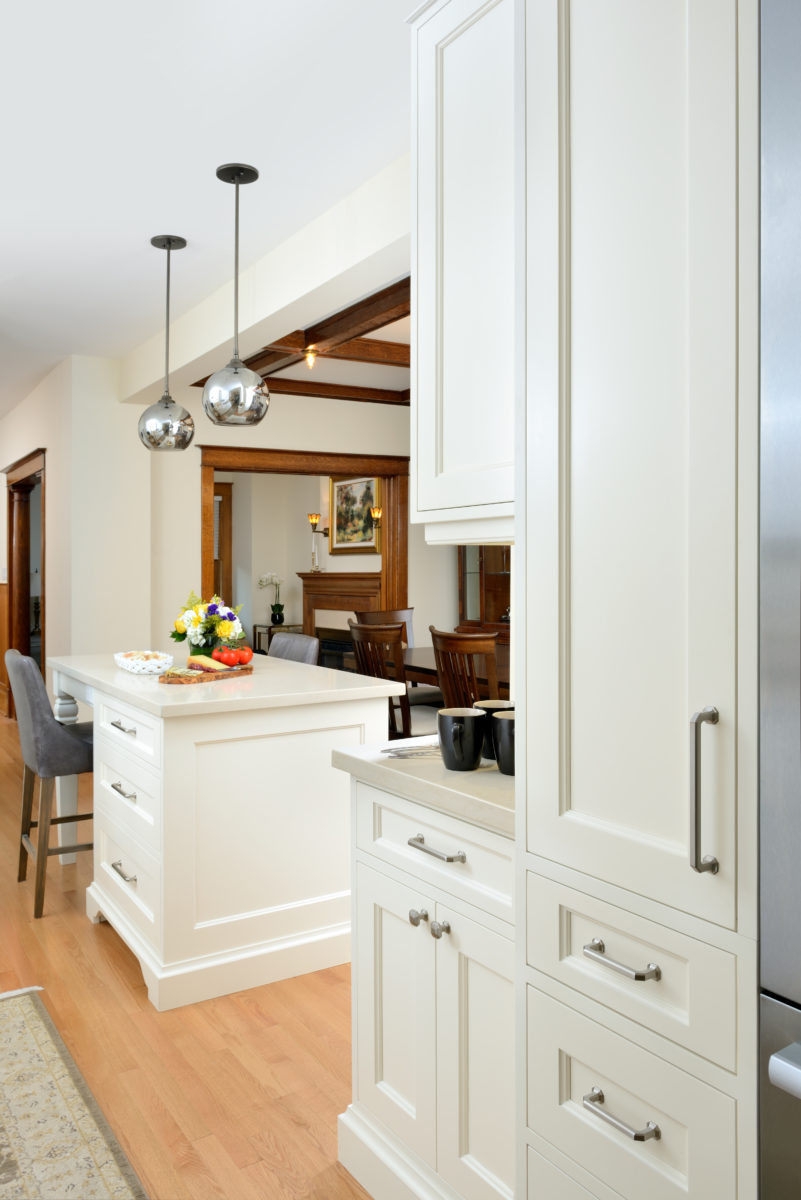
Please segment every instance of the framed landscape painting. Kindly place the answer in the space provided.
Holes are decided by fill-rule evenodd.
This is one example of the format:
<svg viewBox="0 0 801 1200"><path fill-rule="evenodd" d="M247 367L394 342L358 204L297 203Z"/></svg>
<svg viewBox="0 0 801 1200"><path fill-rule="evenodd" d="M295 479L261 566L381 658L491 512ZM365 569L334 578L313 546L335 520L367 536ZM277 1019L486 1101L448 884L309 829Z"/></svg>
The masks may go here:
<svg viewBox="0 0 801 1200"><path fill-rule="evenodd" d="M380 492L380 479L376 477L348 478L331 477L329 484L330 493L329 524L329 553L381 553L381 529L374 527L370 509L381 505Z"/></svg>

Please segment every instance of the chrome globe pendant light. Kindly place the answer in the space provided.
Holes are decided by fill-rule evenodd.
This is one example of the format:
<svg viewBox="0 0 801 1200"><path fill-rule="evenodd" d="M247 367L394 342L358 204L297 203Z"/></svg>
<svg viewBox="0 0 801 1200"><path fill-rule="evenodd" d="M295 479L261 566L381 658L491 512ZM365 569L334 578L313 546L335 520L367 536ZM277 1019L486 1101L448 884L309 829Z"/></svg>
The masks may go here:
<svg viewBox="0 0 801 1200"><path fill-rule="evenodd" d="M159 235L151 239L151 245L167 251L166 297L165 374L164 392L160 400L147 408L139 419L138 430L140 440L147 449L157 451L187 449L194 435L194 422L190 413L172 400L169 391L169 341L170 319L170 259L171 251L184 248L187 243L184 238L173 235Z"/></svg>
<svg viewBox="0 0 801 1200"><path fill-rule="evenodd" d="M215 173L221 181L235 185L235 262L234 285L234 339L233 356L227 366L210 376L204 388L202 402L206 414L216 425L254 425L261 421L269 407L269 390L259 374L248 368L239 357L238 338L239 213L239 187L258 180L258 172L254 167L237 163L221 165Z"/></svg>

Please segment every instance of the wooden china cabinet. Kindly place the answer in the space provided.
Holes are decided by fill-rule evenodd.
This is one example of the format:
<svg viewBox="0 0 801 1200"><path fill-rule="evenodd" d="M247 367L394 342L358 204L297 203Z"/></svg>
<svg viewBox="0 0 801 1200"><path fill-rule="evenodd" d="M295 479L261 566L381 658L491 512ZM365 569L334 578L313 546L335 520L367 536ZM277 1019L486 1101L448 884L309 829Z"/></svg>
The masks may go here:
<svg viewBox="0 0 801 1200"><path fill-rule="evenodd" d="M499 643L509 643L510 587L510 567L511 547L507 545L464 545L458 547L459 591L459 632L497 632Z"/></svg>

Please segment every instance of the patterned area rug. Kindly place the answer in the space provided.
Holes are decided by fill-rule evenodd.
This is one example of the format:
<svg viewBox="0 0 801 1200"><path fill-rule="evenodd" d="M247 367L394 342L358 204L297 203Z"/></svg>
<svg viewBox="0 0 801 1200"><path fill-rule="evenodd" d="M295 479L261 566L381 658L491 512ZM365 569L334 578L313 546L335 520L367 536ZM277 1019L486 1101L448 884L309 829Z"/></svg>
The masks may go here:
<svg viewBox="0 0 801 1200"><path fill-rule="evenodd" d="M35 991L0 994L0 1200L147 1200L147 1196Z"/></svg>

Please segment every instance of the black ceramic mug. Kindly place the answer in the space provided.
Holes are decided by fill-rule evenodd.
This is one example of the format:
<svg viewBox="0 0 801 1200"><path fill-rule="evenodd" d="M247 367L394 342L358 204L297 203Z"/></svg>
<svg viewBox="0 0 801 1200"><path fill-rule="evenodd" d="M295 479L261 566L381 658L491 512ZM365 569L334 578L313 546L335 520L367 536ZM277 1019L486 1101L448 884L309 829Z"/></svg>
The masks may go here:
<svg viewBox="0 0 801 1200"><path fill-rule="evenodd" d="M475 770L478 766L481 758L484 737L484 729L489 719L488 715L480 709L472 708L446 708L438 711L438 730L440 750L445 767L450 770L459 771Z"/></svg>
<svg viewBox="0 0 801 1200"><path fill-rule="evenodd" d="M514 702L509 700L494 699L478 700L474 703L474 708L479 708L487 713L488 719L484 728L484 740L482 755L483 759L495 760L496 756L493 740L493 723L492 718L495 712L505 710L514 710Z"/></svg>
<svg viewBox="0 0 801 1200"><path fill-rule="evenodd" d="M515 774L515 717L514 710L502 712L495 712L491 718L493 743L499 771L510 776Z"/></svg>

